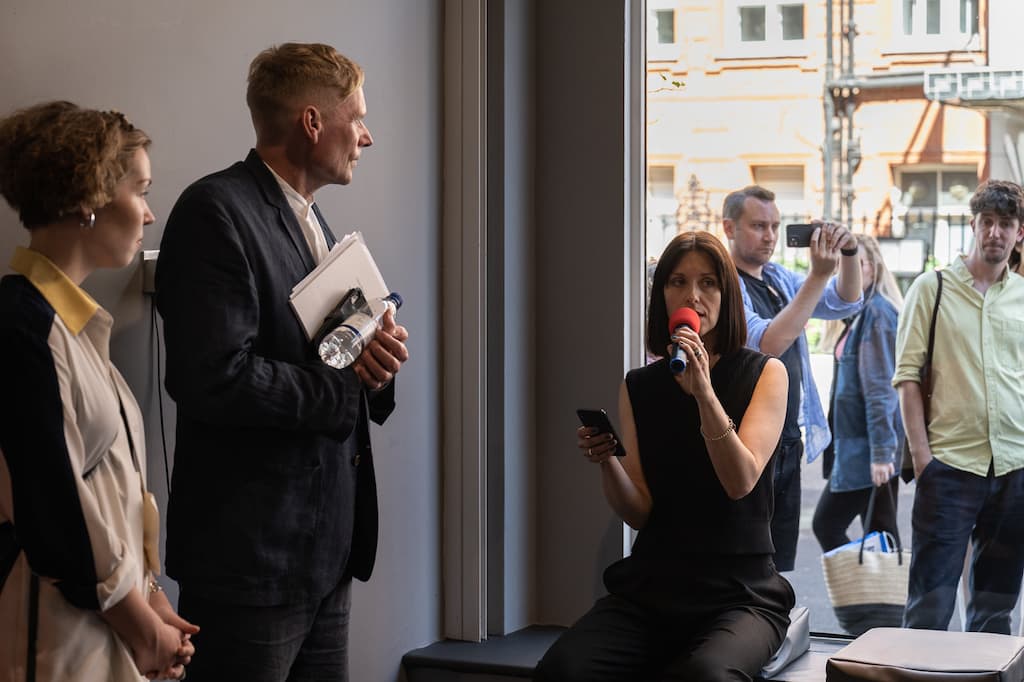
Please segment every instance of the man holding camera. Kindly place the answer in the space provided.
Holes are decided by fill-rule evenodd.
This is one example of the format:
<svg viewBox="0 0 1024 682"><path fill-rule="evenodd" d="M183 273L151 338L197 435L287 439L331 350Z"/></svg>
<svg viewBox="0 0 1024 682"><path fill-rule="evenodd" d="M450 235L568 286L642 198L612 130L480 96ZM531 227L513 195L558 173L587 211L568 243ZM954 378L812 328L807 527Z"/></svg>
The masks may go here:
<svg viewBox="0 0 1024 682"><path fill-rule="evenodd" d="M770 262L779 235L780 215L773 191L754 185L730 193L723 203L723 226L730 243L731 254L740 276L748 328L748 346L761 352L779 357L786 367L789 380L787 412L774 470L775 508L771 524L776 566L779 571L790 571L794 568L800 517L800 458L805 449L809 463L817 458L829 444L831 436L813 378L804 327L810 318L841 319L856 313L862 302L862 287L856 240L846 227L835 223L815 222L809 238L810 270L805 276ZM801 436L800 425L805 429L806 445ZM833 277L838 264L839 274Z"/></svg>

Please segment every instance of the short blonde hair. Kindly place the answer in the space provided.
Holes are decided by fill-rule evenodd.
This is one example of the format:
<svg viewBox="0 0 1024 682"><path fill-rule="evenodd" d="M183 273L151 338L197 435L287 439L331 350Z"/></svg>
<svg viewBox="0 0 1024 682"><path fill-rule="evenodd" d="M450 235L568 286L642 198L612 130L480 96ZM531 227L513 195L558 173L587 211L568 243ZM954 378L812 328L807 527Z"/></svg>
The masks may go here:
<svg viewBox="0 0 1024 682"><path fill-rule="evenodd" d="M295 110L309 103L328 106L340 103L362 86L365 76L361 67L329 45L318 43L285 43L267 49L258 54L250 65L246 98L258 139L264 142L278 142L286 133Z"/></svg>
<svg viewBox="0 0 1024 682"><path fill-rule="evenodd" d="M147 149L152 142L147 134L134 126L120 112L85 109L67 101L52 101L20 110L0 120L0 193L19 214L21 224L30 229L52 223L70 214L97 210L112 201L117 183L127 175L132 158L139 149Z"/></svg>

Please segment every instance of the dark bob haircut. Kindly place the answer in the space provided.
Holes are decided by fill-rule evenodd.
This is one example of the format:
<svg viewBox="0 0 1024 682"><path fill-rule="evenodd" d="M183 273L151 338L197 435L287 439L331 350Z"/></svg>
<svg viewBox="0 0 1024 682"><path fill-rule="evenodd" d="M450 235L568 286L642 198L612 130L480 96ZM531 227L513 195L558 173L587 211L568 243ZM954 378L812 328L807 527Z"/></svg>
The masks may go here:
<svg viewBox="0 0 1024 682"><path fill-rule="evenodd" d="M658 261L652 281L647 316L646 346L649 354L662 358L667 357L670 340L669 320L664 291L669 277L686 254L695 251L705 254L712 262L721 288L721 305L717 323L709 338L709 352L725 356L739 350L745 345L747 337L746 320L738 274L734 264L723 243L713 234L703 231L680 233L668 243Z"/></svg>

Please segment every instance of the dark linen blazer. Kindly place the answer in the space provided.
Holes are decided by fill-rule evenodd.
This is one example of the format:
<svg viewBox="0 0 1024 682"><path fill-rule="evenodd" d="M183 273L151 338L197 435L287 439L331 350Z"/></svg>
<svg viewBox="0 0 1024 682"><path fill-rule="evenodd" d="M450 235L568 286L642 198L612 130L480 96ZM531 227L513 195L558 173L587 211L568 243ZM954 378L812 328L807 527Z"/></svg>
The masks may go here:
<svg viewBox="0 0 1024 682"><path fill-rule="evenodd" d="M352 368L336 370L321 363L287 301L293 286L314 268L314 261L294 214L271 172L253 149L245 160L195 182L182 193L170 214L161 243L156 275L156 305L165 326L167 389L177 406L176 441L167 526L167 574L205 597L241 604L268 605L324 595L346 576L368 580L375 560L378 524L376 490L367 418L382 424L394 407L394 384L369 399ZM330 247L336 239L314 205Z"/></svg>

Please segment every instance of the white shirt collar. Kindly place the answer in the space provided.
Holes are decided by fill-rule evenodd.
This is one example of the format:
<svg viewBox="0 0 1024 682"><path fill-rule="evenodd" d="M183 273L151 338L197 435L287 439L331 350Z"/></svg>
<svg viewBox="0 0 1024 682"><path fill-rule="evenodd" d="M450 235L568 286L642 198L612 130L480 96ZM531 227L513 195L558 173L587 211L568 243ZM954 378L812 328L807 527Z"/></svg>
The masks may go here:
<svg viewBox="0 0 1024 682"><path fill-rule="evenodd" d="M313 202L306 199L280 176L276 173L272 167L264 162L279 185L285 197L297 219L315 263L321 263L328 251L325 234L316 213L312 211Z"/></svg>
<svg viewBox="0 0 1024 682"><path fill-rule="evenodd" d="M305 198L286 181L268 164L264 162L281 188L289 204L297 216L302 220L307 220L313 202L307 202Z"/></svg>

